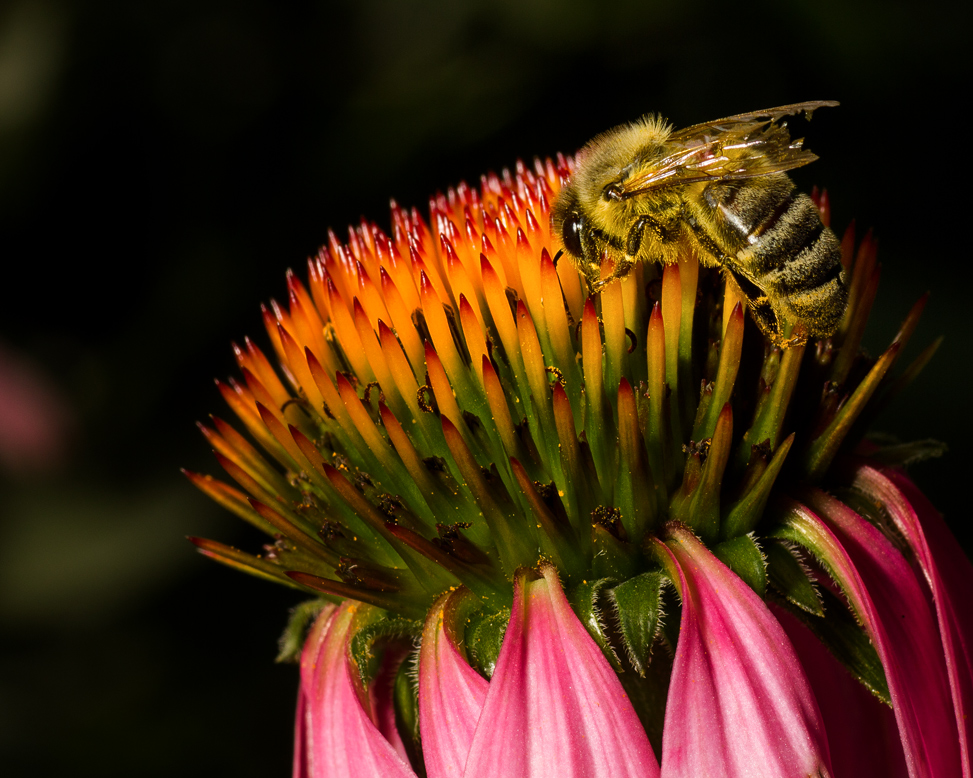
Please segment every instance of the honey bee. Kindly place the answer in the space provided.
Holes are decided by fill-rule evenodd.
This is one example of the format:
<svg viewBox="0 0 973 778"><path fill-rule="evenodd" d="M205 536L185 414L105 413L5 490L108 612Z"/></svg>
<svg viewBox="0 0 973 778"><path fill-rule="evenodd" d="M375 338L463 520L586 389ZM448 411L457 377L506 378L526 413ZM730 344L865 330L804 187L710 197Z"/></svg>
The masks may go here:
<svg viewBox="0 0 973 778"><path fill-rule="evenodd" d="M836 332L848 299L842 271L840 244L833 232L823 225L811 197L799 192L785 172L818 159L803 147L803 139L792 140L783 117L838 105L835 101L812 101L741 114L675 131L662 118L650 115L597 136L578 153L574 173L562 189L552 211L552 228L595 292L628 273L640 261L674 262L688 247L705 266L718 266L738 287L760 329L778 345L803 342L803 335L785 341L785 324L802 323L805 334L824 338ZM610 276L601 279L601 260L607 256L615 261Z"/></svg>

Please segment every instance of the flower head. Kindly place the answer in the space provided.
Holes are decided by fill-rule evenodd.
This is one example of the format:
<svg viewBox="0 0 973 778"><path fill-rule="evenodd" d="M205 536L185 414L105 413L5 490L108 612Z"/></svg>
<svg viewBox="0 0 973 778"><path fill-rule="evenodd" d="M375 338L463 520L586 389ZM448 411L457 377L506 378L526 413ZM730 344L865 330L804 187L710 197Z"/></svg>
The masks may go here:
<svg viewBox="0 0 973 778"><path fill-rule="evenodd" d="M256 446L222 419L201 428L237 487L189 473L203 491L275 539L260 556L193 538L204 555L316 596L292 621L289 652L302 658L294 775L565 776L970 776L973 626L964 592L973 572L943 522L897 466L919 450L905 446L878 447L862 438L870 420L930 358L936 344L892 377L926 300L917 303L888 349L872 360L859 347L878 281L874 240L847 232L842 245L850 302L834 337L776 348L751 323L735 286L688 254L669 264L642 263L592 296L579 268L557 256L549 225L550 206L574 163L562 157L484 177L480 189L461 185L431 200L429 220L393 204L391 234L363 221L342 244L334 234L309 265L307 284L288 273L288 305L273 303L262 312L279 369L249 340L235 349L243 380L216 383ZM827 196L814 198L827 223Z"/></svg>

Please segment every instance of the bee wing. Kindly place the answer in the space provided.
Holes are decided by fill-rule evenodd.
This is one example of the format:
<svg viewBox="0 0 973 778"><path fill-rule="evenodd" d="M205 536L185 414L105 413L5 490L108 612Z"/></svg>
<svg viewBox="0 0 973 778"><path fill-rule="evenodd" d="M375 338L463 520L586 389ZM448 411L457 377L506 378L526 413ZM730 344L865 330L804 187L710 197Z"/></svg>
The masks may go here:
<svg viewBox="0 0 973 778"><path fill-rule="evenodd" d="M673 133L672 137L685 136L694 137L707 128L729 128L735 125L746 124L762 124L768 122L775 122L783 117L803 113L809 119L814 110L823 107L835 107L840 104L836 101L809 101L739 114L691 126Z"/></svg>
<svg viewBox="0 0 973 778"><path fill-rule="evenodd" d="M759 177L800 167L816 160L817 156L803 148L803 138L792 141L786 125L777 123L780 118L804 112L809 115L815 108L836 106L836 101L811 101L737 115L697 125L672 133L666 143L675 150L642 174L631 178L615 187L615 194L622 199L632 197L663 187L683 185L708 181L728 181Z"/></svg>

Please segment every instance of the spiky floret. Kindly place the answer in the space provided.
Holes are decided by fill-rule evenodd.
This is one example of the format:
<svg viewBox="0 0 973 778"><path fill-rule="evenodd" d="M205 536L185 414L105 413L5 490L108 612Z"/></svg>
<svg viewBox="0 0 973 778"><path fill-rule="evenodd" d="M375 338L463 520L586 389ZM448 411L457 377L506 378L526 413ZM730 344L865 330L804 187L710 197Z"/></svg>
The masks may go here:
<svg viewBox="0 0 973 778"><path fill-rule="evenodd" d="M251 340L234 349L243 378L216 385L257 446L219 418L201 428L236 487L194 473L188 476L203 491L275 540L262 555L249 554L210 540L192 539L202 553L226 564L335 601L351 598L383 608L396 617L419 619L445 590L463 585L478 597L485 621L509 608L514 573L545 561L555 565L573 604L606 652L644 670L661 622L664 571L652 549L654 539L685 525L762 597L769 591L813 626L823 622L812 559L775 530L784 495L811 484L840 485L833 462L856 447L870 419L932 355L934 343L894 382L889 373L917 324L925 299L918 301L889 348L874 360L859 352L879 275L870 234L856 248L853 228L844 234L843 259L851 287L845 319L834 337L782 350L767 344L719 273L686 256L668 266L639 263L628 276L591 297L572 263L556 263L548 210L574 163L560 157L484 178L479 190L463 184L431 199L429 221L393 203L391 236L364 220L342 244L334 234L309 264L307 284L288 272L288 305L272 302L262 313L280 371ZM825 223L830 220L826 197L815 197ZM613 618L597 618L606 603ZM489 651L479 665L488 675Z"/></svg>

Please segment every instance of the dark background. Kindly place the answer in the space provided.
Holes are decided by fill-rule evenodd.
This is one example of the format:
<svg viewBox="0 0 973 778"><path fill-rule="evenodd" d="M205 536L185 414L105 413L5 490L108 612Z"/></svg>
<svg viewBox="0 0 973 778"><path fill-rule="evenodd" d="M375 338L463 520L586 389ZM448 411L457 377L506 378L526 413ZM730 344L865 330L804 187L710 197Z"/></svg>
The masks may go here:
<svg viewBox="0 0 973 778"><path fill-rule="evenodd" d="M927 288L934 294L907 358L940 333L947 341L919 381L885 414L880 426L906 439L934 437L951 445L947 458L915 467L915 476L965 540L969 539L965 467L971 430L969 152L967 109L970 88L969 19L953 16L948 2L599 2L595 3L360 0L336 3L9 0L0 6L0 240L3 274L0 314L0 365L49 408L42 444L0 453L0 760L6 775L287 775L297 672L272 660L293 594L222 568L196 555L182 536L192 533L255 547L255 537L181 479L179 466L214 473L218 468L192 422L224 409L210 379L236 373L228 342L249 333L264 343L258 303L285 294L284 269L299 270L327 233L364 215L386 225L388 197L421 206L432 191L526 157L572 151L600 130L655 110L684 125L743 111L810 99L838 99L842 107L818 112L806 132L821 160L795 176L801 186L827 185L839 233L852 217L878 233L884 280L865 344L875 353L888 342L914 299Z"/></svg>

